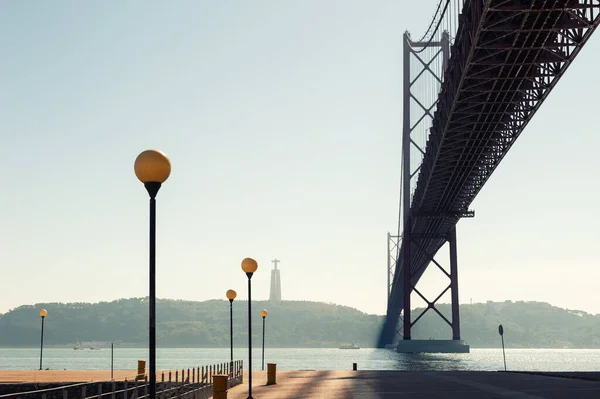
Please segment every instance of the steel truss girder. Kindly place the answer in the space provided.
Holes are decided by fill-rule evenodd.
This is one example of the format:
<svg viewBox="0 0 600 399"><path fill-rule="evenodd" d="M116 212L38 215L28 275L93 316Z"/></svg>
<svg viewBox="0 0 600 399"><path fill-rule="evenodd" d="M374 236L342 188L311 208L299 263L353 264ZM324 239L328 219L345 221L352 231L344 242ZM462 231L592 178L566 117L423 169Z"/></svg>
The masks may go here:
<svg viewBox="0 0 600 399"><path fill-rule="evenodd" d="M532 0L513 9L504 7L515 5L512 1L486 1L471 1L463 12L464 22L459 26L437 106L430 137L411 206L416 212L464 209L470 204L572 61L599 23L599 0L561 1ZM437 234L443 226L436 220L415 219L411 230L424 234ZM511 31L499 35L494 29L501 24L512 27ZM477 63L492 58L497 65L482 66ZM551 59L547 59L547 54L560 55Z"/></svg>

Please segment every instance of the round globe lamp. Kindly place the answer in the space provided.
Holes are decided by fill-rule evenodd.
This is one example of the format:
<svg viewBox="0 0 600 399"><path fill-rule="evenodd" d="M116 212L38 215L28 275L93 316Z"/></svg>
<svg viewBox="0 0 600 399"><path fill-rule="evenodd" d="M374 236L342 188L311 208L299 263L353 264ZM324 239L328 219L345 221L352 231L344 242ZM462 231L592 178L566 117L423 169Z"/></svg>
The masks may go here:
<svg viewBox="0 0 600 399"><path fill-rule="evenodd" d="M229 301L233 301L237 296L237 294L235 290L230 289L226 291L226 296Z"/></svg>
<svg viewBox="0 0 600 399"><path fill-rule="evenodd" d="M255 273L258 268L258 266L257 261L251 258L244 258L241 264L242 270L246 273Z"/></svg>

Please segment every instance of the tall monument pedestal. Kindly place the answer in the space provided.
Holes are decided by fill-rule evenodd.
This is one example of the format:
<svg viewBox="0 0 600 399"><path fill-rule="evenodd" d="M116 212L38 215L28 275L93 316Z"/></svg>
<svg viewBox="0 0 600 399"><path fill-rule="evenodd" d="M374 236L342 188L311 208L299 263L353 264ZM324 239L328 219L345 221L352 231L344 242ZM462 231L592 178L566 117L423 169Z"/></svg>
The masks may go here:
<svg viewBox="0 0 600 399"><path fill-rule="evenodd" d="M400 340L395 350L399 353L470 353L470 346L463 340Z"/></svg>

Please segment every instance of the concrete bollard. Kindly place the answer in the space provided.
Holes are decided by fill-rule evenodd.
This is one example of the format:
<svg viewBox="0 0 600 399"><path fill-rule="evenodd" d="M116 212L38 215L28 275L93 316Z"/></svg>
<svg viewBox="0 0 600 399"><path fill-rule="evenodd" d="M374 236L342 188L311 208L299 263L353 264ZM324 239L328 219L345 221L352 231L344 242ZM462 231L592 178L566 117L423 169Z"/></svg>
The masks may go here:
<svg viewBox="0 0 600 399"><path fill-rule="evenodd" d="M146 361L144 360L138 360L137 374L135 380L143 380L145 377L145 369Z"/></svg>
<svg viewBox="0 0 600 399"><path fill-rule="evenodd" d="M276 384L276 364L274 363L267 363L267 384L265 385L272 385Z"/></svg>
<svg viewBox="0 0 600 399"><path fill-rule="evenodd" d="M227 394L228 376L223 374L217 375L216 373L213 377L213 399L227 399Z"/></svg>
<svg viewBox="0 0 600 399"><path fill-rule="evenodd" d="M353 371L357 371L357 363L353 363Z"/></svg>

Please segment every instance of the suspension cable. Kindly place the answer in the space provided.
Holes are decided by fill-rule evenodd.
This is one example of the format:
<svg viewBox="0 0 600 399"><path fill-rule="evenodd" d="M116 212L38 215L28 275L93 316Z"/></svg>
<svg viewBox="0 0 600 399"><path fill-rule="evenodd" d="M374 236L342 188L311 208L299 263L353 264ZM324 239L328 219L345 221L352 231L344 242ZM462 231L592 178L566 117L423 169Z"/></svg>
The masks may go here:
<svg viewBox="0 0 600 399"><path fill-rule="evenodd" d="M420 53L426 49L434 38L445 16L449 6L452 0L440 0L437 7L436 12L426 32L417 42L425 42L425 38L430 34L429 39L427 39L426 44L417 50L412 50L416 53ZM434 31L430 33L431 29L436 21L436 17L439 15ZM440 10L444 3L444 7L440 14Z"/></svg>

